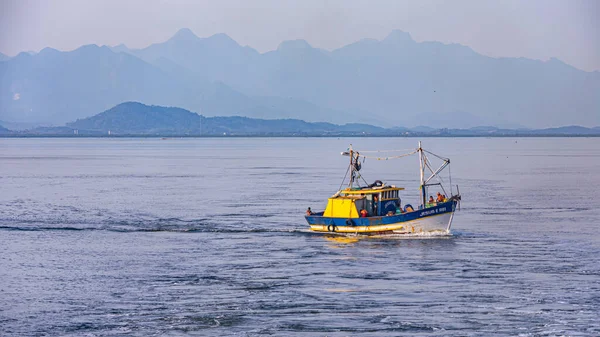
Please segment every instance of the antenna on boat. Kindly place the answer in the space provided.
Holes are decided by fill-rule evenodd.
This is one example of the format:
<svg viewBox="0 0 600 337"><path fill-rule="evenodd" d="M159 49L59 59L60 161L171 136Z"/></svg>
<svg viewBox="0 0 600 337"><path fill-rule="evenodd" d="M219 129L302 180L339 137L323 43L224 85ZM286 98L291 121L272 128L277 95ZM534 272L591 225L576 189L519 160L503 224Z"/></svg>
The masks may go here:
<svg viewBox="0 0 600 337"><path fill-rule="evenodd" d="M359 172L361 169L362 165L360 161L360 157L367 158L361 155L358 151L353 150L351 143L347 151L341 152L341 156L350 156L350 163L340 186L340 190L344 183L349 172L350 174L348 185L348 188L353 188L354 182L359 180L360 177L366 185L367 183L362 176L361 176ZM360 183L357 183L357 186L360 186Z"/></svg>

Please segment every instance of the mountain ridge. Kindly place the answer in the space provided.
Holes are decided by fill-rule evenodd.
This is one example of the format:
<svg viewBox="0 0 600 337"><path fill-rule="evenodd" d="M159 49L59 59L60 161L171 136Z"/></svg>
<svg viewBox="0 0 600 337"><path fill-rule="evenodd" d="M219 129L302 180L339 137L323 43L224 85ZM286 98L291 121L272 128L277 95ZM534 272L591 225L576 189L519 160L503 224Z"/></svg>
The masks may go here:
<svg viewBox="0 0 600 337"><path fill-rule="evenodd" d="M443 115L460 111L476 120L489 121L497 126L516 125L539 128L569 124L600 125L600 97L600 72L584 72L556 59L541 61L522 58L493 58L479 54L467 46L428 41L416 43L407 31L395 30L382 40L364 39L331 51L314 48L304 40L283 41L277 49L262 54L247 46L243 47L224 33L201 38L188 29L181 29L168 40L140 49L130 49L123 45L113 47L86 45L67 53L46 48L36 55L23 53L0 64L0 119L16 122L66 122L129 100L143 101L151 104L179 106L209 115L245 115L249 117L279 117L291 116L314 121L372 123L387 127L398 125L439 125L438 120L427 121L434 114ZM460 126L461 120L457 124L446 123L446 127ZM265 101L264 97L272 97L273 105ZM465 117L465 125L474 125ZM288 102L291 106L282 106L280 102Z"/></svg>

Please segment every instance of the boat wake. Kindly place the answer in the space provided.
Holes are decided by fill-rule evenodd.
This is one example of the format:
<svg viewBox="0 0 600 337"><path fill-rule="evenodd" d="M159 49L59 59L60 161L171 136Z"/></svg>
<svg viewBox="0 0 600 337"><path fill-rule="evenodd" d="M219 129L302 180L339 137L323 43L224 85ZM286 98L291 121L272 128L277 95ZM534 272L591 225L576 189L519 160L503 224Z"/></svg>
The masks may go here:
<svg viewBox="0 0 600 337"><path fill-rule="evenodd" d="M179 233L226 233L230 234L243 233L274 233L315 236L337 239L346 239L357 240L377 238L394 239L430 239L449 238L455 235L444 231L437 231L417 233L374 235L334 233L323 234L302 228L282 226L256 227L249 224L231 224L226 225L201 221L174 219L161 219L154 221L119 221L84 225L66 224L62 226L55 223L23 223L10 226L0 226L0 230L33 232L40 231L58 232L69 231L89 231L125 233L150 233L154 232Z"/></svg>

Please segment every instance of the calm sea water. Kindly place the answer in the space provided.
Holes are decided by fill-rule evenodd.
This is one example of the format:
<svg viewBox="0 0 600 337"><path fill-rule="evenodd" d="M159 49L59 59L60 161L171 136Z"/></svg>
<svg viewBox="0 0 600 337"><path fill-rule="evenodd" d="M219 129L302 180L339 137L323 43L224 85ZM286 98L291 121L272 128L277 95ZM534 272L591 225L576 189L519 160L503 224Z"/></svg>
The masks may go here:
<svg viewBox="0 0 600 337"><path fill-rule="evenodd" d="M407 149L416 147L417 139L383 138L237 138L210 139L0 139L0 334L4 336L260 336L492 336L600 336L600 142L598 138L458 138L423 139L423 147L452 159L452 184L458 184L464 200L453 224L452 236L427 238L339 238L307 232L303 215L307 206L320 211L340 185L348 159L339 155L351 143L358 149ZM365 160L362 173L368 182L379 180L406 187L402 202L416 203L418 192L418 158L411 157L393 161Z"/></svg>

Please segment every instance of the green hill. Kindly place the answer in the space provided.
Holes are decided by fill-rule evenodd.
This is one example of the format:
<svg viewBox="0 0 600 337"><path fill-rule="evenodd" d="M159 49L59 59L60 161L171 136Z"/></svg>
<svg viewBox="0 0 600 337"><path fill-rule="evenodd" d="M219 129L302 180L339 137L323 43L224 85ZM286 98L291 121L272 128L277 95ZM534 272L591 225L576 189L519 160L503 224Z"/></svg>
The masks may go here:
<svg viewBox="0 0 600 337"><path fill-rule="evenodd" d="M150 106L135 102L125 102L99 114L67 124L67 126L75 129L106 132L110 131L115 133L130 134L176 133L195 133L200 130L202 121L202 116L180 108L155 106Z"/></svg>
<svg viewBox="0 0 600 337"><path fill-rule="evenodd" d="M353 124L339 125L328 123L311 123L296 119L259 119L235 116L231 117L205 117L181 108L156 106L150 106L135 102L125 102L99 114L67 124L69 128L78 130L80 134L97 133L109 133L116 135L219 135L225 134L238 135L329 134L336 133L345 134L376 133L386 132L386 129L366 124Z"/></svg>

